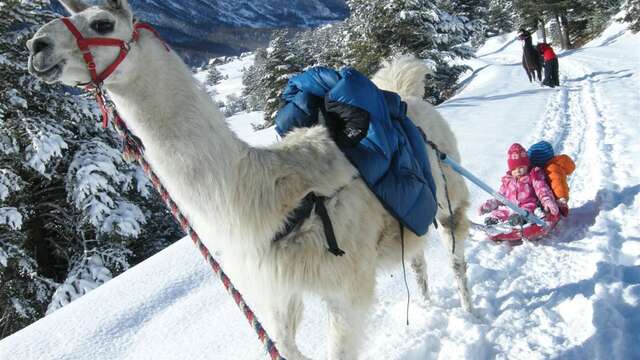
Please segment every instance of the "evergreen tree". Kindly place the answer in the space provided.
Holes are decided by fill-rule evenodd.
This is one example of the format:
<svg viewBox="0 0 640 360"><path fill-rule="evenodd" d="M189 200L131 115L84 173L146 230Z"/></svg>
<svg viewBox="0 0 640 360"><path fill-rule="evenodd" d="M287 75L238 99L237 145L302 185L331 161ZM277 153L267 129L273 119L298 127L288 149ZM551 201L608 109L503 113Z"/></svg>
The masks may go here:
<svg viewBox="0 0 640 360"><path fill-rule="evenodd" d="M389 16L389 12L385 11L383 2L378 0L371 1L363 0L348 0L347 3L350 9L351 15L346 22L346 29L347 35L344 39L344 59L345 63L357 69L367 75L372 75L377 70L384 59L391 57L392 53L392 44L398 39L384 38L393 34L390 29L392 19Z"/></svg>
<svg viewBox="0 0 640 360"><path fill-rule="evenodd" d="M212 64L209 68L207 75L206 82L207 85L212 86L218 85L220 82L226 78L217 68L216 66Z"/></svg>
<svg viewBox="0 0 640 360"><path fill-rule="evenodd" d="M517 26L530 30L541 28L544 29L544 18L543 9L539 6L537 0L513 0L513 4L514 10L517 16Z"/></svg>
<svg viewBox="0 0 640 360"><path fill-rule="evenodd" d="M299 61L293 50L291 42L288 38L288 31L276 31L269 45L265 62L265 74L260 80L261 88L265 90L265 105L264 109L265 115L265 127L273 124L274 118L282 103L280 97L289 79L295 74L301 71L301 67Z"/></svg>
<svg viewBox="0 0 640 360"><path fill-rule="evenodd" d="M77 262L75 267L70 271L64 283L58 286L47 309L47 315L55 311L82 296L92 290L108 281L112 278L112 273L105 265L100 256L95 255L90 257L85 257L81 260Z"/></svg>
<svg viewBox="0 0 640 360"><path fill-rule="evenodd" d="M441 1L451 8L451 12L443 11L430 0L347 0L352 15L344 22L332 24L297 34L291 42L281 33L276 35L268 51L258 49L254 65L243 74L244 95L249 110L267 109L265 115L266 123L270 125L272 117L280 106L279 96L289 77L304 68L312 66L325 66L335 68L350 66L369 76L378 70L383 61L399 54L412 54L432 64L436 75L430 79L427 99L435 103L441 102L452 93L459 76L468 67L453 64L452 60L471 57L473 50L468 44L472 37L477 35L479 40L483 35L483 23L481 18L485 12L474 8L489 0L471 0Z"/></svg>
<svg viewBox="0 0 640 360"><path fill-rule="evenodd" d="M345 64L344 60L345 54L344 42L348 31L345 21L326 25L321 27L296 34L294 41L293 49L297 54L303 67L318 66L324 66L334 68L342 68Z"/></svg>
<svg viewBox="0 0 640 360"><path fill-rule="evenodd" d="M583 43L599 34L609 22L611 18L620 8L620 0L514 0L514 7L521 19L519 24L530 29L539 28L543 33L543 41L548 42L546 28L547 24L551 24L552 41L565 48L571 48L577 43Z"/></svg>
<svg viewBox="0 0 640 360"><path fill-rule="evenodd" d="M627 0L623 8L626 10L626 14L622 21L630 23L629 28L635 33L640 32L640 0Z"/></svg>
<svg viewBox="0 0 640 360"><path fill-rule="evenodd" d="M464 23L467 31L474 47L476 47L484 43L485 35L486 20L488 16L489 6L490 0L440 0L437 4L439 9L457 17Z"/></svg>
<svg viewBox="0 0 640 360"><path fill-rule="evenodd" d="M179 238L179 229L169 218L138 167L123 162L114 134L104 130L95 122L96 116L92 100L82 98L58 85L47 85L28 74L26 67L26 41L40 25L52 19L54 15L42 9L48 7L48 2L0 1L0 86L3 90L0 94L0 285L0 338L18 330L44 315L47 308L52 311L99 285L144 256L166 244L157 242L155 238ZM156 228L144 228L152 219Z"/></svg>
<svg viewBox="0 0 640 360"><path fill-rule="evenodd" d="M622 4L622 0L595 0L581 1L575 0L563 13L561 10L559 18L562 27L568 27L564 35L570 39L565 40L571 45L575 40L579 44L587 41L593 38L603 31L608 25L615 14L619 11Z"/></svg>
<svg viewBox="0 0 640 360"><path fill-rule="evenodd" d="M226 98L224 102L224 106L222 107L225 117L229 117L241 112L247 110L247 103L246 98L238 96L234 94L229 94Z"/></svg>
<svg viewBox="0 0 640 360"><path fill-rule="evenodd" d="M266 100L264 95L267 91L264 87L266 84L260 81L266 70L266 63L267 51L263 48L258 48L255 52L253 65L247 69L244 69L243 73L242 82L243 86L242 97L246 99L247 110L252 111L259 111L263 110L266 104Z"/></svg>
<svg viewBox="0 0 640 360"><path fill-rule="evenodd" d="M435 103L441 102L451 93L460 74L468 68L461 66L451 65L453 59L468 58L473 54L472 48L467 45L471 36L477 29L478 22L474 22L463 16L458 16L438 8L436 3L425 0L394 0L386 1L350 0L351 17L347 21L348 33L346 40L345 62L369 76L379 68L382 61L398 54L412 54L433 64L435 75L428 82L427 99ZM455 4L450 3L452 9L456 9Z"/></svg>
<svg viewBox="0 0 640 360"><path fill-rule="evenodd" d="M499 34L506 33L513 31L515 26L513 19L515 15L513 8L512 0L490 0L487 15L485 31L485 36L488 37L495 36Z"/></svg>

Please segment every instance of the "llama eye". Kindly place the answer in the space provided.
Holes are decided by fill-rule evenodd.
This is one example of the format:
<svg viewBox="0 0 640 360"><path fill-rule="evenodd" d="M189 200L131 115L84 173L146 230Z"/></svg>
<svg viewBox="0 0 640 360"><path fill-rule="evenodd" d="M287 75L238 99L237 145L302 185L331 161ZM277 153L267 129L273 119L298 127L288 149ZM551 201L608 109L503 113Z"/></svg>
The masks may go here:
<svg viewBox="0 0 640 360"><path fill-rule="evenodd" d="M112 32L114 29L114 23L110 21L106 20L98 20L91 23L90 26L93 30L100 34L106 34Z"/></svg>

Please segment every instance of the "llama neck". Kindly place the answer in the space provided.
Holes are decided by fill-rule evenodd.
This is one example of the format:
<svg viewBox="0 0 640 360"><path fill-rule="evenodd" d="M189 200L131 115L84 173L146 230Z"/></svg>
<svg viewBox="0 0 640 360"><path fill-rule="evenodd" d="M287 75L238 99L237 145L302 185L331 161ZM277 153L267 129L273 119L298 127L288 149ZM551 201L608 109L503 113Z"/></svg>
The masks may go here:
<svg viewBox="0 0 640 360"><path fill-rule="evenodd" d="M142 37L128 58L130 69L126 69L126 80L116 80L105 85L127 124L139 137L147 139L148 145L152 147L158 143L168 143L187 146L199 140L206 142L209 147L213 146L222 154L233 157L233 153L246 147L227 126L223 116L211 98L194 78L189 70L175 53L166 51L160 42L150 34Z"/></svg>
<svg viewBox="0 0 640 360"><path fill-rule="evenodd" d="M176 202L192 220L202 214L208 214L210 219L224 213L233 213L233 209L224 208L232 203L228 198L233 192L227 188L234 183L234 168L248 148L226 125L224 118L210 97L195 80L189 70L173 52L168 53L156 38L148 34L140 39L123 65L126 79L119 79L117 75L105 85L118 110L132 132L141 139L145 147L145 156Z"/></svg>

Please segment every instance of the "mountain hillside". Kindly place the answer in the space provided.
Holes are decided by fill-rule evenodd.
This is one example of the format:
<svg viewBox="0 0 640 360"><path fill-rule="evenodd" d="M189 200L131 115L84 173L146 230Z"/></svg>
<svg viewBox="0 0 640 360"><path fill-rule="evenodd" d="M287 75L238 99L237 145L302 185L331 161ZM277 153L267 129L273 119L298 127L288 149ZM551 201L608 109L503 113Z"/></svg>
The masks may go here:
<svg viewBox="0 0 640 360"><path fill-rule="evenodd" d="M334 21L342 20L348 16L348 9L344 0L222 0L218 1L184 0L161 1L149 0L129 0L139 19L153 25L168 39L172 46L180 50L191 59L204 59L208 56L229 55L237 55L241 52L251 50L268 43L272 28L308 28ZM62 7L53 1L54 10L63 12ZM100 1L94 0L89 3L100 3Z"/></svg>

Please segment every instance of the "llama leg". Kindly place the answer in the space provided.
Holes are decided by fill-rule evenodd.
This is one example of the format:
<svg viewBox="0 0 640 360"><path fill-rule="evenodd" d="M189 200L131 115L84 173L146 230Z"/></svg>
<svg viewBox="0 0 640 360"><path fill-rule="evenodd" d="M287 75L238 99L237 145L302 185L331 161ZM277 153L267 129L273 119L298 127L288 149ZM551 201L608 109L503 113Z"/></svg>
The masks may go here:
<svg viewBox="0 0 640 360"><path fill-rule="evenodd" d="M269 311L270 315L269 324L273 330L272 335L276 342L278 349L285 358L295 360L301 360L308 359L299 350L295 341L299 324L302 318L303 308L303 303L299 295L295 295L288 297L283 297L277 300L272 299Z"/></svg>
<svg viewBox="0 0 640 360"><path fill-rule="evenodd" d="M425 301L429 301L428 280L426 265L426 261L423 253L421 253L412 258L411 266L414 272L416 279L418 285Z"/></svg>
<svg viewBox="0 0 640 360"><path fill-rule="evenodd" d="M328 338L328 352L327 359L332 360L346 360L357 359L359 350L363 336L363 330L372 301L373 297L373 278L369 286L364 287L360 283L357 289L351 289L355 292L347 295L352 298L332 298L327 300L328 316L329 321Z"/></svg>
<svg viewBox="0 0 640 360"><path fill-rule="evenodd" d="M462 307L467 311L471 312L473 310L470 292L469 293L467 282L467 277L466 273L467 267L464 256L464 237L466 234L456 231L455 249L452 255L451 261L452 263L452 267L454 271L461 300Z"/></svg>
<svg viewBox="0 0 640 360"><path fill-rule="evenodd" d="M440 221L439 233L441 238L445 243L445 247L448 251L450 255L450 262L456 279L462 306L466 311L472 311L472 305L470 293L468 289L466 271L467 265L464 256L464 240L468 237L469 223L465 213L467 207L459 207L454 211L453 220L455 243L452 234L450 224L450 219L447 217Z"/></svg>

